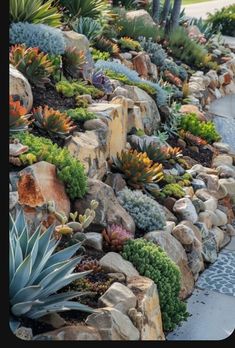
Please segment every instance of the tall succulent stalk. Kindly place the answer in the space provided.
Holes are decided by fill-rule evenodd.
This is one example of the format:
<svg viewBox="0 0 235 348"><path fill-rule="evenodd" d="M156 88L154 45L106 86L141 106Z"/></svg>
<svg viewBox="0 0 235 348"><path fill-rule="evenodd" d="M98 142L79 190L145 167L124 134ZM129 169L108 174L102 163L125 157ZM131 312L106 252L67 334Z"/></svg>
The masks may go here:
<svg viewBox="0 0 235 348"><path fill-rule="evenodd" d="M156 23L159 23L160 13L160 2L162 1L158 0L153 0L152 5L152 17Z"/></svg>
<svg viewBox="0 0 235 348"><path fill-rule="evenodd" d="M167 18L170 10L171 0L165 0L162 12L161 19L162 27L165 28L166 26Z"/></svg>
<svg viewBox="0 0 235 348"><path fill-rule="evenodd" d="M181 8L182 0L174 0L173 10L172 11L171 18L170 23L171 21L170 28L171 30L175 29L178 26L179 22L180 12Z"/></svg>

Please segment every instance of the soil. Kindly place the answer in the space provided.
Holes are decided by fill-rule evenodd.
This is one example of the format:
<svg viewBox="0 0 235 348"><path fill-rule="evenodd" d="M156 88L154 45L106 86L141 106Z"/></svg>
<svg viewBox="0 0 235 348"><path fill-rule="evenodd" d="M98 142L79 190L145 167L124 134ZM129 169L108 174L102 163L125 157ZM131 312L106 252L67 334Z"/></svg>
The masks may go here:
<svg viewBox="0 0 235 348"><path fill-rule="evenodd" d="M53 326L50 325L39 321L38 320L34 320L26 317L22 317L21 319L20 317L21 325L28 328L31 328L34 336L40 334L54 330Z"/></svg>
<svg viewBox="0 0 235 348"><path fill-rule="evenodd" d="M51 84L47 84L45 88L46 89L33 87L32 85L32 90L34 103L34 107L48 105L48 106L58 110L62 111L67 109L76 108L76 104L74 96L69 98L65 97L56 91L54 86Z"/></svg>

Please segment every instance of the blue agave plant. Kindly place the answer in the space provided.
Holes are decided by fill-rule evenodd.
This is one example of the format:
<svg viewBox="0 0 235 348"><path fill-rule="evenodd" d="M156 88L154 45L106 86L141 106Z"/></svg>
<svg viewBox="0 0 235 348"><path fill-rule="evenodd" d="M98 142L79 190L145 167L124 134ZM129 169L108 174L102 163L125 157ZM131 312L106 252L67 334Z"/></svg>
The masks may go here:
<svg viewBox="0 0 235 348"><path fill-rule="evenodd" d="M37 319L49 313L72 310L78 310L91 312L95 311L87 306L74 301L68 301L71 299L85 294L78 292L67 292L57 293L57 291L75 280L83 277L91 272L72 273L74 269L83 257L79 256L70 259L80 247L81 243L79 243L54 253L59 241L52 237L54 226L50 226L47 230L42 233L40 224L31 236L29 234L29 229L25 220L23 211L19 211L15 220L10 216L9 247L9 293L11 312L10 327L14 333L19 324L17 317L25 316L32 319Z"/></svg>
<svg viewBox="0 0 235 348"><path fill-rule="evenodd" d="M95 71L92 76L92 83L95 87L100 89L104 91L107 94L111 94L113 90L110 79L100 70L96 71Z"/></svg>

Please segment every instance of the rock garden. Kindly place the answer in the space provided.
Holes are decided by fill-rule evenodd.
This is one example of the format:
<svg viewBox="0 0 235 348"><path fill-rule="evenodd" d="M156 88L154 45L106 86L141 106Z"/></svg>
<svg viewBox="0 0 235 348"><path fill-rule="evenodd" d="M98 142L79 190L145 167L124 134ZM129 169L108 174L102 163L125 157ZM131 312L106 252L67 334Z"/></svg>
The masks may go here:
<svg viewBox="0 0 235 348"><path fill-rule="evenodd" d="M235 94L235 53L224 42L218 27L214 22L186 18L180 7L181 1L175 1L171 8L167 7L168 0L159 7L157 1L53 0L10 0L9 59L10 66L9 107L10 136L9 141L10 185L9 272L10 328L17 337L28 340L166 340L166 335L190 316L185 300L192 294L199 275L211 264L215 262L221 249L228 244L235 233L235 152L223 142L208 110L213 101L227 95Z"/></svg>

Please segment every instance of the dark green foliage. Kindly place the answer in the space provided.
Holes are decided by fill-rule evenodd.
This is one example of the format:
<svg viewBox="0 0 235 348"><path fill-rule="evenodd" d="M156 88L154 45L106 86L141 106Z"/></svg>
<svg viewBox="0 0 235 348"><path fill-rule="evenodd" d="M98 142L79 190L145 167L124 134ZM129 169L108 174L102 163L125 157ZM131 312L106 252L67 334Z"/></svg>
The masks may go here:
<svg viewBox="0 0 235 348"><path fill-rule="evenodd" d="M232 5L227 7L224 7L221 9L212 14L209 14L208 20L207 21L210 26L211 23L212 27L212 31L220 31L224 35L235 36L235 4Z"/></svg>
<svg viewBox="0 0 235 348"><path fill-rule="evenodd" d="M128 240L124 246L122 256L127 260L133 263L134 266L142 276L145 276L151 279L156 283L159 294L160 304L164 330L167 331L173 330L181 321L186 319L188 315L187 311L186 304L179 299L180 285L180 272L178 267L167 255L160 247L151 242L149 242L141 238L133 240Z"/></svg>
<svg viewBox="0 0 235 348"><path fill-rule="evenodd" d="M87 111L85 108L78 107L80 108L72 109L65 110L65 113L75 122L81 122L83 123L88 120L95 119L97 118L97 115L95 113Z"/></svg>
<svg viewBox="0 0 235 348"><path fill-rule="evenodd" d="M68 193L71 199L80 198L84 196L87 190L87 178L84 172L84 167L79 161L72 157L67 148L60 148L57 144L53 144L52 141L43 137L38 137L31 134L22 132L16 135L16 136L22 144L29 147L28 153L36 157L37 161L46 161L56 166L58 171L57 173L59 178L65 183L67 193ZM23 163L27 164L27 153L21 155L20 159Z"/></svg>
<svg viewBox="0 0 235 348"><path fill-rule="evenodd" d="M191 114L187 114L181 117L181 121L180 126L182 130L188 131L193 134L193 135L198 136L205 140L209 143L212 143L219 140L220 136L215 127L215 124L211 121L203 122L199 120L196 114L192 113Z"/></svg>

